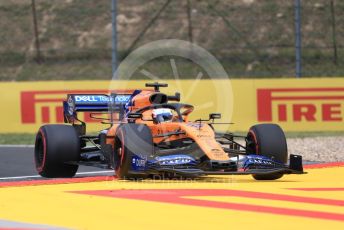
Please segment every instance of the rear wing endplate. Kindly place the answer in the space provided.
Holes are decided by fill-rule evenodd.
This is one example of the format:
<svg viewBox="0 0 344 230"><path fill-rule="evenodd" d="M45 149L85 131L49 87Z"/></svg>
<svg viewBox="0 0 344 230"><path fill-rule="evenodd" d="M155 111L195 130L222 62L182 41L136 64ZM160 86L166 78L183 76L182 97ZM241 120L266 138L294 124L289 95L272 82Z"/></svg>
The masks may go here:
<svg viewBox="0 0 344 230"><path fill-rule="evenodd" d="M77 119L77 112L107 112L111 113L115 112L119 112L124 109L125 105L131 100L132 94L120 94L112 93L111 95L101 94L67 94L67 100L63 102L63 105L65 122L72 123Z"/></svg>

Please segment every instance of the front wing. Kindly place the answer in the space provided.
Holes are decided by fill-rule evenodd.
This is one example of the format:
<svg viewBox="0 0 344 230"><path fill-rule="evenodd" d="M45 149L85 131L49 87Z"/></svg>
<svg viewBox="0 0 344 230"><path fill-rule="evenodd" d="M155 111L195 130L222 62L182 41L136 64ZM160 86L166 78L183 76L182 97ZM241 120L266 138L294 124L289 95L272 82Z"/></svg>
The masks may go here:
<svg viewBox="0 0 344 230"><path fill-rule="evenodd" d="M302 157L299 155L290 155L289 166L281 165L262 168L249 168L244 170L230 171L222 170L218 170L206 171L195 167L189 166L183 168L181 167L176 168L172 167L156 166L151 166L143 170L138 170L140 171L133 170L132 173L158 174L167 173L173 173L177 175L184 176L191 176L195 177L199 176L212 175L258 175L281 174L303 174L307 173L303 171L302 161Z"/></svg>

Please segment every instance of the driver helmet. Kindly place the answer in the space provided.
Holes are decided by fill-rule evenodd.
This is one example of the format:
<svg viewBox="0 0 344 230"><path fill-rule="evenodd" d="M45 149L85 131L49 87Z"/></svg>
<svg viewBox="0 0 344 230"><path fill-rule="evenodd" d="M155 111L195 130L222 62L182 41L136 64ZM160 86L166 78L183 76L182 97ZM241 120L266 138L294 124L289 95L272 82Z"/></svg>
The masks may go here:
<svg viewBox="0 0 344 230"><path fill-rule="evenodd" d="M171 120L172 122L173 114L171 109L163 108L159 108L161 109L154 109L152 112L152 117L154 122L157 123L170 122Z"/></svg>

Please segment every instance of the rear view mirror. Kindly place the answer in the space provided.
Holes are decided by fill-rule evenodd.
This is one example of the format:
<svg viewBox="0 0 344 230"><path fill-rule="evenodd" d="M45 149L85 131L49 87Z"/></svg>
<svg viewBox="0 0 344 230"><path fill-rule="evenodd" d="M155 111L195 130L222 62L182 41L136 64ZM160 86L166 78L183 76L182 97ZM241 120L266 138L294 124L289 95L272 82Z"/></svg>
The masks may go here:
<svg viewBox="0 0 344 230"><path fill-rule="evenodd" d="M210 114L209 115L209 120L220 119L221 119L221 114L219 113L212 113Z"/></svg>
<svg viewBox="0 0 344 230"><path fill-rule="evenodd" d="M142 113L129 113L128 116L128 118L133 119L142 119L142 115L143 117Z"/></svg>
<svg viewBox="0 0 344 230"><path fill-rule="evenodd" d="M180 102L180 97L181 99L180 94L179 92L176 92L174 96L168 96L168 100L171 101L175 101Z"/></svg>

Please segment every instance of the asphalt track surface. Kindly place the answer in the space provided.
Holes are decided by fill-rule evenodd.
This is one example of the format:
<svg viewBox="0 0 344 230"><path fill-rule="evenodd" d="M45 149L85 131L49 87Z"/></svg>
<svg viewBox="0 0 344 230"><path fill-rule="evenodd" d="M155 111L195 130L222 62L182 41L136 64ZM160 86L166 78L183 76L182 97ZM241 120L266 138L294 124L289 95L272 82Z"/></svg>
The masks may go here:
<svg viewBox="0 0 344 230"><path fill-rule="evenodd" d="M0 182L6 181L27 180L31 180L44 179L38 175L35 169L34 158L34 146L0 146ZM113 171L96 168L94 167L80 166L78 171L76 177L82 177L104 175L113 175Z"/></svg>
<svg viewBox="0 0 344 230"><path fill-rule="evenodd" d="M344 229L344 162L340 162L306 165L305 170L309 174L297 175L288 175L276 181L256 181L250 176L211 176L199 178L195 180L156 180L130 181L120 180L112 176L114 172L88 167L81 167L76 178L68 179L44 179L36 174L33 159L33 147L9 147L1 146L0 151L1 156L0 165L0 229L118 229L207 229L213 229L216 225L216 230L227 229L245 229L284 230L297 229Z"/></svg>
<svg viewBox="0 0 344 230"><path fill-rule="evenodd" d="M39 176L35 170L34 157L34 146L14 146L16 145L10 146L11 145L5 146L0 146L0 182L10 181L35 180L46 179ZM79 166L79 169L75 177L81 177L104 176L111 176L115 173L111 170L106 170L88 166ZM317 162L304 162L304 164L313 164Z"/></svg>

